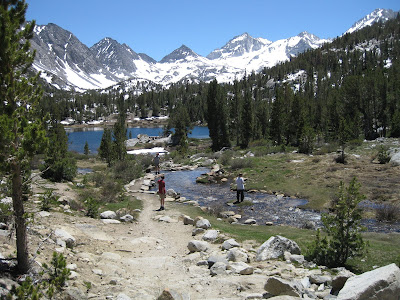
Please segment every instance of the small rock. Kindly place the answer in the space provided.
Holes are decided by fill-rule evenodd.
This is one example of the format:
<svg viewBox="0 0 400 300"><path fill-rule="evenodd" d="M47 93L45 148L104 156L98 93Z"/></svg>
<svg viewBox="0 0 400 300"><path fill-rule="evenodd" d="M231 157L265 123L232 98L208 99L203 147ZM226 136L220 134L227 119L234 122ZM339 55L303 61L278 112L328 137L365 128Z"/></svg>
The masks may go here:
<svg viewBox="0 0 400 300"><path fill-rule="evenodd" d="M193 240L189 242L187 246L190 252L197 252L206 251L209 247L208 243L204 241Z"/></svg>
<svg viewBox="0 0 400 300"><path fill-rule="evenodd" d="M217 230L207 230L203 236L202 239L206 241L211 241L211 242L215 241L218 237L218 233L219 234Z"/></svg>
<svg viewBox="0 0 400 300"><path fill-rule="evenodd" d="M205 229L209 229L211 226L210 222L206 219L201 219L196 222L196 227L199 228Z"/></svg>
<svg viewBox="0 0 400 300"><path fill-rule="evenodd" d="M222 245L222 249L224 250L228 250L235 247L239 247L241 245L234 239L229 239L225 241L224 241Z"/></svg>
<svg viewBox="0 0 400 300"><path fill-rule="evenodd" d="M125 222L131 222L135 219L134 218L132 215L128 214L125 215L121 217L120 216L120 221Z"/></svg>
<svg viewBox="0 0 400 300"><path fill-rule="evenodd" d="M247 225L252 225L257 224L257 221L254 219L248 219L243 223Z"/></svg>
<svg viewBox="0 0 400 300"><path fill-rule="evenodd" d="M101 219L117 219L117 214L113 211L105 211L101 213L100 216Z"/></svg>

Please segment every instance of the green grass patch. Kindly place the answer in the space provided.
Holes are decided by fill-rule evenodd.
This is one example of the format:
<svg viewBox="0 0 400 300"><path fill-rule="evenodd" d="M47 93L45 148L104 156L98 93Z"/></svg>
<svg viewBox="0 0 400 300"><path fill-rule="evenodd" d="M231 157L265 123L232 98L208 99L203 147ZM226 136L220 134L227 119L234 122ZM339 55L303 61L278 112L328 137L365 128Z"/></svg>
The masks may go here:
<svg viewBox="0 0 400 300"><path fill-rule="evenodd" d="M129 197L117 202L107 203L104 204L100 207L104 210L118 211L118 210L122 209L126 209L129 211L135 211L133 210L138 209L142 210L143 209L143 205L142 201L137 199L138 198L133 198Z"/></svg>
<svg viewBox="0 0 400 300"><path fill-rule="evenodd" d="M200 216L208 219L212 225L212 228L219 230L223 233L235 239L239 242L250 240L256 241L260 245L272 236L280 235L295 241L301 249L304 255L307 251L308 245L315 239L317 231L312 230L302 229L286 226L247 226L235 224L230 224L225 220L218 220L217 217L211 215L194 206L172 203L169 205L174 205L177 209L193 218ZM400 249L400 235L396 233L385 234L381 233L362 233L363 239L369 243L368 252L364 257L349 259L347 267L357 274L372 270L376 267L384 266L393 263L400 264L400 255L398 249Z"/></svg>

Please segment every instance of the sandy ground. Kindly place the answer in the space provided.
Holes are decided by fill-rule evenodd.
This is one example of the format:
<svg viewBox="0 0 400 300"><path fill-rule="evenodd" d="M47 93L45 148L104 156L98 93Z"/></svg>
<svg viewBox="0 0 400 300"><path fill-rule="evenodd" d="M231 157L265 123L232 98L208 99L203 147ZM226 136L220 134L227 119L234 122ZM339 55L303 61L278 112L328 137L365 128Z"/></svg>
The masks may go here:
<svg viewBox="0 0 400 300"><path fill-rule="evenodd" d="M81 291L86 292L86 296L91 299L124 299L117 296L126 295L132 299L156 299L166 289L175 291L181 295L183 299L245 299L243 294L239 294L244 286L249 286L249 279L252 283L247 289L252 292L262 292L265 278L255 274L251 278L242 276L219 276L211 277L209 269L204 266L200 267L195 264L201 259L199 253L190 254L187 246L189 241L193 239L192 234L193 225L183 225L180 212L170 208L166 205L166 210L161 212L155 211L159 206L158 196L150 193L131 192L131 195L143 201L143 209L138 220L132 223L110 224L105 224L102 220L51 211L49 216L43 217L36 213L35 221L29 227L29 244L30 254L40 250L36 258L39 263L50 262L53 251L57 250L63 253L67 260L67 264L75 264L73 275L74 279L69 281L69 286L77 288ZM76 246L72 249L61 247L54 242L55 238L50 234L56 229L63 229L76 238ZM14 249L14 241L1 236L0 252L4 255L10 254ZM73 197L73 191L64 184L55 185L59 193ZM161 216L170 216L170 222L156 220ZM211 245L217 249L221 245ZM87 289L88 282L92 288Z"/></svg>

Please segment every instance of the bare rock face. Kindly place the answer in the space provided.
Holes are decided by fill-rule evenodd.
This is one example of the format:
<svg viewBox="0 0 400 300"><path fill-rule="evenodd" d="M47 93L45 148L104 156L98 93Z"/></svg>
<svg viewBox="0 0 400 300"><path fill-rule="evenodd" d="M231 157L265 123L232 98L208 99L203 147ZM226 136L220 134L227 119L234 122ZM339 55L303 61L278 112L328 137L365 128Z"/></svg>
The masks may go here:
<svg viewBox="0 0 400 300"><path fill-rule="evenodd" d="M276 277L270 277L265 284L264 289L269 293L274 296L284 296L282 295L289 296L300 297L304 293L304 289L300 282L296 280L288 280Z"/></svg>
<svg viewBox="0 0 400 300"><path fill-rule="evenodd" d="M346 282L344 286L340 291L337 298L338 300L355 299L360 300L365 299L377 299L398 300L400 293L400 269L394 263L350 278Z"/></svg>
<svg viewBox="0 0 400 300"><path fill-rule="evenodd" d="M292 254L301 254L301 251L297 243L291 240L281 236L277 235L271 237L258 248L256 257L256 261L262 261L270 259L276 259L283 256L286 251Z"/></svg>

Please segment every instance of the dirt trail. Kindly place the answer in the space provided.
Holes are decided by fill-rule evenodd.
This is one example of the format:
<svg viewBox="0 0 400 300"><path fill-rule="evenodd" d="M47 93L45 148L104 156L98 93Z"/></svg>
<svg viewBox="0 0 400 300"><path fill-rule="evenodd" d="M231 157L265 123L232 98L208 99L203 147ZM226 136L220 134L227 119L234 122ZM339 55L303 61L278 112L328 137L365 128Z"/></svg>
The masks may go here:
<svg viewBox="0 0 400 300"><path fill-rule="evenodd" d="M206 259L199 253L190 254L187 246L192 237L193 226L183 224L180 211L170 207L166 201L166 211L158 212L159 202L158 196L153 193L139 191L143 180L138 180L129 193L142 201L143 207L138 221L130 223L108 224L101 220L53 210L48 214L35 213L35 220L29 227L29 245L30 253L40 252L35 259L39 264L50 262L53 251L63 252L72 271L69 289L76 289L81 295L77 298L100 299L157 299L165 289L175 291L184 299L245 299L240 293L241 286L258 286L261 293L265 276L253 274L251 278L240 276L210 276L210 270L205 266L197 266L197 262ZM59 246L53 232L57 229L64 229L76 239L76 244L72 249ZM15 250L15 241L0 235L0 254L11 255ZM67 184L54 184L46 183L46 188L53 188L60 194L74 199L74 191L69 188ZM221 244L212 244L207 257L219 248Z"/></svg>

